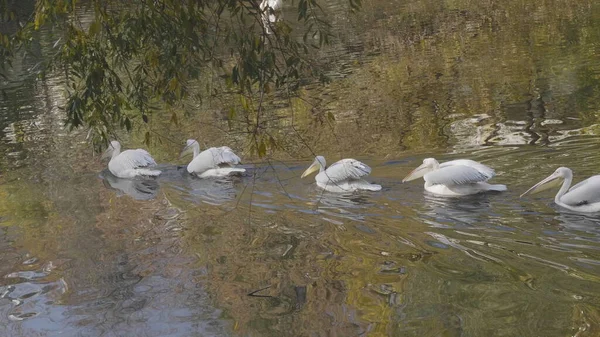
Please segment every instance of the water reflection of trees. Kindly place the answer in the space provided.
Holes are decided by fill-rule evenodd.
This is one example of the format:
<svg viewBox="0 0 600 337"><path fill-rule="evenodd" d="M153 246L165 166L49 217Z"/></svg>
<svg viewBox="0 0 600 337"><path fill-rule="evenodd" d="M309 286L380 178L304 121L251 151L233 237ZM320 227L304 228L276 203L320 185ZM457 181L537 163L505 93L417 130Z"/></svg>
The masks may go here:
<svg viewBox="0 0 600 337"><path fill-rule="evenodd" d="M35 141L18 140L32 155L29 162L41 166L19 174L32 179L0 188L0 210L7 226L20 226L27 236L20 244L42 259L60 256L78 257L64 273L74 292L65 301L79 301L75 293L85 293L94 288L101 294L115 291L108 303L126 311L125 299L136 305L158 293L134 294L133 282L159 271L166 283L184 280L182 292L172 299L163 294L158 305L186 300L187 293L206 280L217 306L224 308L240 335L308 335L312 333L388 335L390 331L459 335L468 324L476 336L490 331L472 322L486 322L510 335L531 335L531 331L477 317L483 310L472 303L487 304L490 313L516 289L515 280L524 284L526 292L539 284L557 285L551 291L573 284L589 290L589 285L553 269L535 280L525 271L496 264L474 264L465 254L446 253L447 261L436 259L443 247L422 247L422 222L474 229L479 225L498 225L490 215L492 195L470 199L438 200L426 198L420 212L402 210L417 221L399 220L388 227L370 222L369 231L332 225L313 215L285 209L256 219L244 209L218 217L205 216L211 212L191 205L189 218L181 220L188 231L169 231L170 225L185 227L176 221L148 222L163 199L143 205L127 198L109 205L113 192L91 193L102 188L88 184L96 175L79 176L80 172L101 170L82 149L72 154L73 142L63 142L60 118L50 114L49 133L43 137L17 123L14 134L37 134ZM314 109L299 105L307 140L317 150L347 154L361 152L389 155L406 148L442 148L457 144L465 147L494 144L520 144L539 139L554 142L560 137L598 132L592 112L598 110L597 47L599 38L597 3L553 0L543 3L458 1L453 6L470 10L448 9L448 4L436 1L414 1L410 7L374 1L357 20L361 34L349 26L340 39L349 46L333 54L342 58L351 51L335 81L324 89L309 87L305 98L315 104ZM573 305L564 299L549 312L543 298L530 293L499 310L513 323L535 310L565 319L529 327L568 331L571 312L563 308L576 308L573 320L584 321L597 316L592 290L588 301ZM598 228L594 220L555 213L527 230L545 229L546 247L566 249L552 242L552 230L570 234L575 244L581 234L594 239ZM487 254L503 254L504 261L532 262L508 250L535 256L538 235L520 241L487 235L486 240L496 238L496 248L475 246ZM228 185L205 188L205 180L185 180L181 188L188 201L215 200L222 202L233 200L236 190ZM318 206L349 216L342 221L364 220L365 197L325 197ZM43 97L51 108L60 84L50 82L8 97L15 99ZM203 138L225 144L232 138L214 126L211 114ZM313 116L331 111L337 119L330 122L336 134L335 138L327 128L312 128ZM161 157L170 160L182 144L157 145ZM466 250L474 245L458 235L445 233L448 240L458 236ZM440 276L459 275L456 280L439 285ZM161 253L171 249L190 249L184 260L177 252ZM597 138L588 144L589 159L597 149ZM582 151L581 143L563 145L562 149ZM455 313L461 310L471 315L462 323ZM566 248L585 251L596 254L590 247L573 246ZM14 121L23 116L12 110L7 120ZM553 255L546 260L564 260L564 255ZM181 140L188 131L172 131ZM544 153L531 159L541 161L550 155ZM102 307L94 307L89 313L103 313ZM513 219L510 230L523 225ZM485 281L478 288L470 280ZM133 235L141 239L132 246ZM273 108L286 109L286 103Z"/></svg>
<svg viewBox="0 0 600 337"><path fill-rule="evenodd" d="M345 44L359 43L376 49L380 54L338 54L342 62L362 64L344 79L332 83L326 90L310 91L306 98L315 104L310 113L333 112L338 122L334 125L336 139L324 131L312 137L314 147L325 150L325 144L342 153L350 148L372 153L387 153L409 148L437 148L467 141L462 135L471 131L462 129L460 122L485 113L489 119L473 122L482 134L462 146L501 145L551 142L557 133L595 123L594 112L599 108L600 82L597 76L598 64L592 56L599 34L588 35L588 29L598 30L597 10L588 10L599 6L588 1L569 2L554 0L549 3L524 5L509 1L498 4L459 1L451 6L421 1L400 5L377 2L367 7L356 25L368 23L373 29L363 29L357 38L351 29L341 35ZM562 25L557 22L569 22L575 14L580 21L575 25ZM536 13L535 24L531 23L530 11ZM585 115L585 121L570 118ZM546 123L547 119L563 123ZM557 12L551 8L567 8Z"/></svg>
<svg viewBox="0 0 600 337"><path fill-rule="evenodd" d="M350 264L357 262L353 258L347 259L336 243L335 225L313 227L315 218L308 216L292 223L284 216L269 217L268 226L252 225L246 222L242 214L231 214L215 223L208 222L200 233L202 240L196 243L199 252L204 250L209 268L209 286L217 301L236 322L240 334L251 336L271 336L310 335L318 331L320 335L357 335L369 331L369 323L362 318L366 312L358 313L357 291L365 285L364 281L353 280L350 269L360 270L358 264L349 269ZM304 221L310 222L299 232L297 226ZM359 264L366 267L371 261L364 261ZM372 309L361 308L376 316ZM286 227L296 229L291 233L287 232ZM242 226L232 225L245 222Z"/></svg>

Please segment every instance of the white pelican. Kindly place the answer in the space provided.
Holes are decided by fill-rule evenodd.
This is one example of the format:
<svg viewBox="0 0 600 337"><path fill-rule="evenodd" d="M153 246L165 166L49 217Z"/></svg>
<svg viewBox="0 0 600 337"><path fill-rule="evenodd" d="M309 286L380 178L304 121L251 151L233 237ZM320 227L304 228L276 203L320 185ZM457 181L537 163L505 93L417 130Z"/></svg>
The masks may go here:
<svg viewBox="0 0 600 337"><path fill-rule="evenodd" d="M112 141L109 146L102 155L101 159L110 157L111 158L108 164L109 171L115 176L121 178L133 178L139 176L156 176L160 175L161 171L148 169L156 165L155 161L148 152L142 149L126 150L121 153L121 144L117 141Z"/></svg>
<svg viewBox="0 0 600 337"><path fill-rule="evenodd" d="M496 185L488 184L487 181L496 175L494 170L489 167L477 162L471 160L465 159L454 160L440 164L434 158L426 158L421 165L407 175L402 182L410 181L422 177L424 178L425 182L424 186L425 190L434 194L444 196L461 196L474 194L487 191L507 191L506 185Z"/></svg>
<svg viewBox="0 0 600 337"><path fill-rule="evenodd" d="M199 144L196 140L188 139L186 143L187 144L181 153L180 158L193 151L193 159L187 166L187 170L190 174L194 174L202 178L209 177L227 176L231 174L240 173L244 173L246 170L242 168L237 168L232 166L239 164L241 160L229 147L213 147L201 152Z"/></svg>
<svg viewBox="0 0 600 337"><path fill-rule="evenodd" d="M521 197L527 194L537 193L547 189L561 185L562 180L562 185L555 197L555 203L560 206L574 211L583 212L600 212L600 175L593 176L569 188L572 182L573 175L571 169L564 167L559 167L553 174L538 183L522 194Z"/></svg>
<svg viewBox="0 0 600 337"><path fill-rule="evenodd" d="M272 34L271 28L271 24L278 21L278 13L281 9L283 7L282 0L264 0L260 3L259 7L262 12L261 17L266 34Z"/></svg>
<svg viewBox="0 0 600 337"><path fill-rule="evenodd" d="M301 179L319 169L319 172L315 178L317 186L332 192L346 192L360 190L364 190L377 191L381 190L381 186L367 182L363 178L371 173L371 168L365 164L354 159L343 159L336 162L326 168L326 162L323 156L317 156L315 160L307 170L303 172Z"/></svg>

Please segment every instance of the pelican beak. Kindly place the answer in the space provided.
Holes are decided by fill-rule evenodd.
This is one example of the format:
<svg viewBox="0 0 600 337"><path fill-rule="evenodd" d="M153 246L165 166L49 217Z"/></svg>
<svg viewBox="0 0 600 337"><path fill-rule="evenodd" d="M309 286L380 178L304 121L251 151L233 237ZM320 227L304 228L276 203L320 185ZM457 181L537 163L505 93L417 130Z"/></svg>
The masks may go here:
<svg viewBox="0 0 600 337"><path fill-rule="evenodd" d="M402 181L403 183L406 182L410 181L423 177L427 172L428 165L422 164L409 173Z"/></svg>
<svg viewBox="0 0 600 337"><path fill-rule="evenodd" d="M538 183L532 187L522 194L519 196L522 197L528 194L533 194L538 193L551 188L557 187L561 184L562 176L560 176L555 173L554 173Z"/></svg>
<svg viewBox="0 0 600 337"><path fill-rule="evenodd" d="M190 151L191 149L191 145L187 145L189 146L185 146L181 152L179 156L180 159L187 155Z"/></svg>
<svg viewBox="0 0 600 337"><path fill-rule="evenodd" d="M301 178L303 178L318 170L319 170L319 166L320 164L316 161L314 162L313 162L309 168L305 170L301 176Z"/></svg>

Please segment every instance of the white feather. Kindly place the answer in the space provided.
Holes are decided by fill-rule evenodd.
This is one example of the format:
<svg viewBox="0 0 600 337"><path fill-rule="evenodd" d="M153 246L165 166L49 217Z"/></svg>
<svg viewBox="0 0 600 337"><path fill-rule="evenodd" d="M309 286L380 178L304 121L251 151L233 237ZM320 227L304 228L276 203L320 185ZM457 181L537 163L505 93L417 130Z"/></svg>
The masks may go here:
<svg viewBox="0 0 600 337"><path fill-rule="evenodd" d="M560 201L568 205L575 206L586 204L592 204L600 202L600 175L596 175L589 178L571 187L566 194L563 195L560 199Z"/></svg>
<svg viewBox="0 0 600 337"><path fill-rule="evenodd" d="M271 28L271 24L276 22L281 15L280 11L283 6L282 0L263 0L259 6L262 13L261 17L263 25L267 34L272 34Z"/></svg>
<svg viewBox="0 0 600 337"><path fill-rule="evenodd" d="M346 180L356 180L368 175L371 173L371 168L367 165L357 160L353 159L343 159L334 163L325 170L322 176L334 183L339 182Z"/></svg>
<svg viewBox="0 0 600 337"><path fill-rule="evenodd" d="M155 161L148 152L142 149L126 150L120 153L120 143L114 140L108 150L106 151L112 155L108 165L109 171L118 178L133 178L137 176L156 176L160 175L161 171L148 169L157 165Z"/></svg>
<svg viewBox="0 0 600 337"><path fill-rule="evenodd" d="M487 172L471 166L459 165L454 165L452 166L440 167L439 169L428 173L424 175L424 180L432 184L451 185L460 185L484 182L493 177L493 170L491 171L491 175Z"/></svg>
<svg viewBox="0 0 600 337"><path fill-rule="evenodd" d="M480 172L482 174L486 176L490 179L495 176L495 171L491 168L485 165L475 161L467 159L457 159L440 164L440 168L443 168L453 166L465 166L473 168Z"/></svg>
<svg viewBox="0 0 600 337"><path fill-rule="evenodd" d="M440 164L433 158L426 158L421 165L410 173L403 181L409 181L422 177L425 181L424 189L431 193L444 196L460 196L474 194L489 191L507 191L506 185L496 185L488 184L487 181L496 175L494 170L487 166L472 160L464 159L460 159L447 162Z"/></svg>
<svg viewBox="0 0 600 337"><path fill-rule="evenodd" d="M346 192L360 190L364 190L377 191L381 190L381 186L376 184L372 184L363 179L371 173L371 168L367 165L357 160L349 158L340 160L325 169L326 164L325 159L321 156L317 156L313 165L319 165L320 171L315 178L317 185L322 188L332 192Z"/></svg>
<svg viewBox="0 0 600 337"><path fill-rule="evenodd" d="M191 162L187 165L187 171L192 174L196 174L200 177L211 177L226 176L235 173L244 173L246 169L233 167L241 162L240 158L228 147L212 147L199 153L199 145L196 141L188 140L188 146L194 149L194 157Z"/></svg>

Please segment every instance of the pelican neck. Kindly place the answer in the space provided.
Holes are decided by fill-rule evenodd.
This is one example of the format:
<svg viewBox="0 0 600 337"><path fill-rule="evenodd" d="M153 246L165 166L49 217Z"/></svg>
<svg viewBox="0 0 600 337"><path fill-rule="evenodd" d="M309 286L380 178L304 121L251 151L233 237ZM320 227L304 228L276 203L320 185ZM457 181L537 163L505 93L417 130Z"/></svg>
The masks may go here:
<svg viewBox="0 0 600 337"><path fill-rule="evenodd" d="M568 170L566 175L564 176L564 180L561 187L555 197L555 203L557 204L561 204L560 200L564 194L568 191L571 185L573 177L572 172L571 170Z"/></svg>
<svg viewBox="0 0 600 337"><path fill-rule="evenodd" d="M111 160L118 156L119 155L121 151L120 152L120 148L114 148L112 152Z"/></svg>
<svg viewBox="0 0 600 337"><path fill-rule="evenodd" d="M324 157L322 156L321 155L322 163L317 157L316 160L319 165L320 169L319 168L319 173L321 173L325 171L326 169L326 161Z"/></svg>
<svg viewBox="0 0 600 337"><path fill-rule="evenodd" d="M198 143L196 142L193 146L193 158L195 158L200 152L200 147Z"/></svg>

